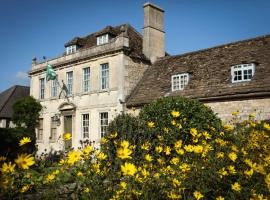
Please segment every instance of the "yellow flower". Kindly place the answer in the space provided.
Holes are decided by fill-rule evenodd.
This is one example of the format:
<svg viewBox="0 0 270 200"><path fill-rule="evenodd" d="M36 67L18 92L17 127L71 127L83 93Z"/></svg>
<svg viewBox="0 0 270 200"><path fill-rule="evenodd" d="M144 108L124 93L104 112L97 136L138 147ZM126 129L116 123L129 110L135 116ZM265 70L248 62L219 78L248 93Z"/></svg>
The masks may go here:
<svg viewBox="0 0 270 200"><path fill-rule="evenodd" d="M186 172L190 171L191 168L190 167L187 163L184 163L178 167L184 172Z"/></svg>
<svg viewBox="0 0 270 200"><path fill-rule="evenodd" d="M180 112L173 110L172 112L171 110L171 115L174 117L179 117L180 116Z"/></svg>
<svg viewBox="0 0 270 200"><path fill-rule="evenodd" d="M80 176L83 176L83 173L79 171L77 174L78 178Z"/></svg>
<svg viewBox="0 0 270 200"><path fill-rule="evenodd" d="M270 125L268 123L264 123L263 125L264 129L268 130L269 132L270 130Z"/></svg>
<svg viewBox="0 0 270 200"><path fill-rule="evenodd" d="M170 161L171 164L177 165L179 162L179 158L177 157L173 157Z"/></svg>
<svg viewBox="0 0 270 200"><path fill-rule="evenodd" d="M220 196L219 196L215 199L218 200L224 200L224 197Z"/></svg>
<svg viewBox="0 0 270 200"><path fill-rule="evenodd" d="M270 190L270 172L267 176L266 174L265 181L266 185L267 183L268 190Z"/></svg>
<svg viewBox="0 0 270 200"><path fill-rule="evenodd" d="M172 125L176 125L176 121L174 120L172 120L171 123Z"/></svg>
<svg viewBox="0 0 270 200"><path fill-rule="evenodd" d="M209 139L211 139L211 135L207 132L205 131L202 133L206 140Z"/></svg>
<svg viewBox="0 0 270 200"><path fill-rule="evenodd" d="M54 175L56 174L49 174L48 176L47 174L46 181L49 183L53 182L56 176Z"/></svg>
<svg viewBox="0 0 270 200"><path fill-rule="evenodd" d="M84 190L85 193L89 193L90 191L90 190L87 186Z"/></svg>
<svg viewBox="0 0 270 200"><path fill-rule="evenodd" d="M107 157L107 155L102 152L98 152L97 157L99 160L105 160Z"/></svg>
<svg viewBox="0 0 270 200"><path fill-rule="evenodd" d="M0 162L3 161L7 160L6 159L6 157L2 156L0 156Z"/></svg>
<svg viewBox="0 0 270 200"><path fill-rule="evenodd" d="M117 157L121 159L131 159L131 156L130 155L132 154L132 150L131 150L127 148L121 148L123 147L117 149Z"/></svg>
<svg viewBox="0 0 270 200"><path fill-rule="evenodd" d="M182 155L184 154L184 150L179 148L180 149L176 149L177 154Z"/></svg>
<svg viewBox="0 0 270 200"><path fill-rule="evenodd" d="M148 150L150 149L150 145L147 141L146 143L142 144L141 149L149 151Z"/></svg>
<svg viewBox="0 0 270 200"><path fill-rule="evenodd" d="M168 146L167 145L164 149L164 151L166 155L170 155L171 153L171 148Z"/></svg>
<svg viewBox="0 0 270 200"><path fill-rule="evenodd" d="M203 146L199 145L197 145L193 147L193 149L194 153L198 153L198 154L203 152Z"/></svg>
<svg viewBox="0 0 270 200"><path fill-rule="evenodd" d="M224 158L224 153L222 152L218 152L216 155L217 158Z"/></svg>
<svg viewBox="0 0 270 200"><path fill-rule="evenodd" d="M176 192L171 191L169 192L167 192L167 197L170 199L180 199L183 197L179 194L174 193Z"/></svg>
<svg viewBox="0 0 270 200"><path fill-rule="evenodd" d="M163 127L164 132L167 133L169 132L169 129L165 127L164 129Z"/></svg>
<svg viewBox="0 0 270 200"><path fill-rule="evenodd" d="M251 177L253 175L254 171L252 168L249 170L245 170L244 173L246 175L249 177Z"/></svg>
<svg viewBox="0 0 270 200"><path fill-rule="evenodd" d="M83 149L83 153L86 157L87 156L93 151L93 147L90 145L89 145L85 146L85 148Z"/></svg>
<svg viewBox="0 0 270 200"><path fill-rule="evenodd" d="M19 155L17 159L15 159L16 164L21 168L24 169L29 169L29 166L31 166L35 164L34 157L30 155L24 154L20 154L22 155Z"/></svg>
<svg viewBox="0 0 270 200"><path fill-rule="evenodd" d="M16 164L12 164L10 161L8 164L6 163L3 164L1 169L0 170L1 171L3 172L1 173L10 173L14 172L14 167L15 169Z"/></svg>
<svg viewBox="0 0 270 200"><path fill-rule="evenodd" d="M178 187L182 184L181 183L178 179L174 178L173 178L172 182L174 187Z"/></svg>
<svg viewBox="0 0 270 200"><path fill-rule="evenodd" d="M20 146L22 146L27 143L30 143L31 141L30 137L22 137L24 138L20 140L19 145Z"/></svg>
<svg viewBox="0 0 270 200"><path fill-rule="evenodd" d="M101 144L105 144L109 141L104 137L102 137L101 140L100 144L101 142Z"/></svg>
<svg viewBox="0 0 270 200"><path fill-rule="evenodd" d="M123 181L120 182L120 186L121 186L123 190L125 190L127 186L127 183Z"/></svg>
<svg viewBox="0 0 270 200"><path fill-rule="evenodd" d="M237 158L237 154L234 152L230 152L228 155L229 159L230 158L234 163Z"/></svg>
<svg viewBox="0 0 270 200"><path fill-rule="evenodd" d="M196 199L197 200L198 200L204 197L204 195L202 195L199 191L195 191L193 194L193 195Z"/></svg>
<svg viewBox="0 0 270 200"><path fill-rule="evenodd" d="M231 185L232 190L237 191L237 192L241 191L241 185L237 182L235 182L235 183Z"/></svg>
<svg viewBox="0 0 270 200"><path fill-rule="evenodd" d="M191 128L190 130L190 134L194 137L196 137L198 133L197 129L195 128Z"/></svg>
<svg viewBox="0 0 270 200"><path fill-rule="evenodd" d="M193 152L193 145L185 145L184 148L187 152Z"/></svg>
<svg viewBox="0 0 270 200"><path fill-rule="evenodd" d="M117 132L114 132L110 134L109 137L112 138L116 138L118 134Z"/></svg>
<svg viewBox="0 0 270 200"><path fill-rule="evenodd" d="M31 185L24 185L20 190L21 193L24 193L29 190L30 186Z"/></svg>
<svg viewBox="0 0 270 200"><path fill-rule="evenodd" d="M240 113L238 111L234 111L232 114L234 116L236 116Z"/></svg>
<svg viewBox="0 0 270 200"><path fill-rule="evenodd" d="M224 167L222 168L218 171L220 178L224 177L222 176L227 176L228 174L228 173L225 169Z"/></svg>
<svg viewBox="0 0 270 200"><path fill-rule="evenodd" d="M63 159L61 159L58 164L60 166L62 166L65 162L65 160Z"/></svg>
<svg viewBox="0 0 270 200"><path fill-rule="evenodd" d="M137 171L136 166L134 164L130 163L127 163L127 162L123 165L121 165L121 170L124 176L130 176L128 175L133 176L134 176L134 175Z"/></svg>
<svg viewBox="0 0 270 200"><path fill-rule="evenodd" d="M66 140L67 141L72 139L72 137L71 133L65 133L63 137L65 141Z"/></svg>
<svg viewBox="0 0 270 200"><path fill-rule="evenodd" d="M254 113L250 113L249 116L249 118L255 118L255 114Z"/></svg>
<svg viewBox="0 0 270 200"><path fill-rule="evenodd" d="M230 165L229 167L228 165L228 170L230 174L236 174L236 171L234 166Z"/></svg>
<svg viewBox="0 0 270 200"><path fill-rule="evenodd" d="M147 123L147 125L150 129L151 128L155 127L155 123L152 121L151 121Z"/></svg>
<svg viewBox="0 0 270 200"><path fill-rule="evenodd" d="M223 125L223 128L228 131L232 131L234 128L234 126L233 125L225 124L227 125Z"/></svg>
<svg viewBox="0 0 270 200"><path fill-rule="evenodd" d="M81 152L79 151L71 151L68 153L67 160L67 164L73 166L71 165L75 165L73 164L81 159Z"/></svg>
<svg viewBox="0 0 270 200"><path fill-rule="evenodd" d="M181 148L182 144L182 140L177 140L179 141L176 141L174 145L176 149L177 148Z"/></svg>
<svg viewBox="0 0 270 200"><path fill-rule="evenodd" d="M155 146L155 150L157 153L161 153L163 149L161 146L157 146L156 148Z"/></svg>
<svg viewBox="0 0 270 200"><path fill-rule="evenodd" d="M149 162L153 161L152 160L152 156L148 154L145 155L145 160Z"/></svg>

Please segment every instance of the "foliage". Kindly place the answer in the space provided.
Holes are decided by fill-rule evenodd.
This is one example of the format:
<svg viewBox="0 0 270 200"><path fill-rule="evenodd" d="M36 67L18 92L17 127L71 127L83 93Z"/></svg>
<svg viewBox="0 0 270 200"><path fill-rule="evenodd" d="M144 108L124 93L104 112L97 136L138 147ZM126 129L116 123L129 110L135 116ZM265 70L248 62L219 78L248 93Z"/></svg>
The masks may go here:
<svg viewBox="0 0 270 200"><path fill-rule="evenodd" d="M13 106L13 112L14 110L12 121L19 127L25 127L29 130L33 131L35 128L38 122L39 117L39 113L42 109L42 107L40 103L37 100L30 96L28 96L16 102L15 103Z"/></svg>
<svg viewBox="0 0 270 200"><path fill-rule="evenodd" d="M255 121L253 117L241 123L236 122L220 127L217 119L206 108L198 106L209 116L212 120L203 119L201 115L192 114L203 120L205 124L185 115L190 120L185 122L181 117L185 113L181 110L175 110L176 106L170 107L165 111L160 108L163 120L153 117L151 111L147 117L145 110L140 116L148 121L139 121L140 134L150 134L150 138L145 137L142 144L134 141L128 134L122 137L119 133L114 131L102 138L102 149L94 149L90 144L79 150L71 150L65 154L59 162L53 162L50 166L41 164L47 160L36 161L37 164L29 169L22 169L18 165L14 166L14 162L8 163L2 160L1 169L1 188L2 198L26 198L28 194L32 198L36 197L48 199L53 198L96 199L217 199L267 199L270 195L270 126L268 122ZM129 116L119 116L117 123L111 126L119 130L129 130L129 125L121 126L120 121L131 122L136 126L138 118L133 118ZM182 128L172 126L171 120L175 120L177 124L181 122ZM27 160L30 167L32 160ZM198 110L190 105L190 109ZM140 123L145 124L145 127L141 127ZM171 137L170 142L165 138ZM135 134L136 130L129 131ZM151 132L154 128L156 133Z"/></svg>

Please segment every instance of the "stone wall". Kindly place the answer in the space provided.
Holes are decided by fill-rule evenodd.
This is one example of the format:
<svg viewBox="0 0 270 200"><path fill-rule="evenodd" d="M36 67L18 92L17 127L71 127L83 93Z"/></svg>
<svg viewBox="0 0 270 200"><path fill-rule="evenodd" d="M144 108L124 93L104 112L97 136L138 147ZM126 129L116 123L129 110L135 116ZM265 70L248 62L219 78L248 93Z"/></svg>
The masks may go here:
<svg viewBox="0 0 270 200"><path fill-rule="evenodd" d="M218 114L218 115L223 121L228 122L233 119L233 115L231 114L235 111L239 111L239 116L241 120L248 119L249 114L251 113L255 114L257 120L270 119L270 98L266 98L262 99L242 100L235 101L215 102L211 103L207 103L205 104L212 108L214 112Z"/></svg>

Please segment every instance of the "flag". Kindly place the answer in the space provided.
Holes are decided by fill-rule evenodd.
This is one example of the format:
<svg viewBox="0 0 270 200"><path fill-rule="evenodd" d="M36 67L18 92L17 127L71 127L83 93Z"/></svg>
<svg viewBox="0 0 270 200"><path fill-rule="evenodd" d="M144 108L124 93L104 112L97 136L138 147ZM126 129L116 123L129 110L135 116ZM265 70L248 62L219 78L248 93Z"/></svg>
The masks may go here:
<svg viewBox="0 0 270 200"><path fill-rule="evenodd" d="M47 66L46 73L46 79L47 81L51 80L55 80L57 75L56 74L54 70L53 70L51 65L48 64Z"/></svg>

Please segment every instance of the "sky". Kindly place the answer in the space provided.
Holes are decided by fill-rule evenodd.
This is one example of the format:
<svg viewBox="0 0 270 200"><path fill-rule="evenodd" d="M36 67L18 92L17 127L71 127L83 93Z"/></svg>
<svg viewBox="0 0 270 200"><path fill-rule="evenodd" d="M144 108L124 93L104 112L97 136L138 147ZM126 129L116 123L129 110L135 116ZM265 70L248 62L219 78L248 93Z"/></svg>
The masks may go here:
<svg viewBox="0 0 270 200"><path fill-rule="evenodd" d="M65 51L64 44L68 41L77 36L85 36L89 34L100 30L108 25L116 25L128 23L134 27L137 31L142 32L143 22L143 5L147 0L73 0L0 0L0 86L0 92L14 85L29 85L29 79L27 73L31 68L31 61L34 56L40 62L45 55L48 59L59 56ZM270 0L153 0L149 1L161 7L165 10L164 27L165 25L165 51L172 55L181 54L232 42L270 34Z"/></svg>

